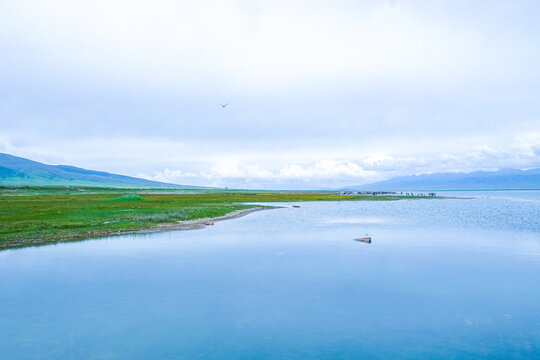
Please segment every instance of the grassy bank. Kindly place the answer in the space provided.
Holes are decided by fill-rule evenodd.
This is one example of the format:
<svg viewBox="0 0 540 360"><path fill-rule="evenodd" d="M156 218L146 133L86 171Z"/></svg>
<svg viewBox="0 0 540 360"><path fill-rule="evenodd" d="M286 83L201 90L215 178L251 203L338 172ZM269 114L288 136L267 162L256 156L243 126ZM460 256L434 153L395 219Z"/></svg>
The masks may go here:
<svg viewBox="0 0 540 360"><path fill-rule="evenodd" d="M165 224L173 224L183 221L223 216L234 211L250 208L254 205L246 205L247 202L330 201L343 200L395 200L403 197L385 196L340 196L330 192L272 192L250 191L182 190L147 189L141 190L126 189L76 188L2 187L0 191L0 249L38 245L147 230L158 229Z"/></svg>

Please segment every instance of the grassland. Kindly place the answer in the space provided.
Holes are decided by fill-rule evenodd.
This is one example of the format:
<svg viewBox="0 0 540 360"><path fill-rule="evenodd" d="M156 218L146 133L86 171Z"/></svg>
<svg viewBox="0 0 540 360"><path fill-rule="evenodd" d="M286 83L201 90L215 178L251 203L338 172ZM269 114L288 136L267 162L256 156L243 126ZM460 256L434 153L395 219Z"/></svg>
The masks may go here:
<svg viewBox="0 0 540 360"><path fill-rule="evenodd" d="M39 245L148 230L156 230L168 225L191 220L220 217L232 212L256 207L245 203L276 202L358 200L395 200L403 198L398 196L342 196L329 192L285 192L190 190L154 189L75 188L69 187L0 187L0 250L11 248Z"/></svg>

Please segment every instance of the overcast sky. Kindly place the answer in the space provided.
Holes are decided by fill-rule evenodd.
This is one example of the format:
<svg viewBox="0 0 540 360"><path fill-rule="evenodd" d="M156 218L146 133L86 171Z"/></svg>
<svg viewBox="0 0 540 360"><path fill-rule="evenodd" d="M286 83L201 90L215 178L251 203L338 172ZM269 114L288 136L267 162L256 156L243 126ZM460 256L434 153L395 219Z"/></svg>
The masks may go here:
<svg viewBox="0 0 540 360"><path fill-rule="evenodd" d="M52 164L65 164L182 184L259 188L322 188L366 183L400 175L448 171L465 171L540 167L540 3L536 1L203 1L54 1L0 0L0 151Z"/></svg>

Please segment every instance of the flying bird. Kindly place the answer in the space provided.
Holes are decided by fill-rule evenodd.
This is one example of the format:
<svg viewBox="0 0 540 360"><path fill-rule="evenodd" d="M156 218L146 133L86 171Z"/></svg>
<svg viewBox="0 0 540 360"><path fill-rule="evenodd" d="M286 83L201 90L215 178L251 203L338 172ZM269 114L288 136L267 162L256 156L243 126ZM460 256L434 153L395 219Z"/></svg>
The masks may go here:
<svg viewBox="0 0 540 360"><path fill-rule="evenodd" d="M229 104L227 103L223 104L220 104L221 107L224 108Z"/></svg>

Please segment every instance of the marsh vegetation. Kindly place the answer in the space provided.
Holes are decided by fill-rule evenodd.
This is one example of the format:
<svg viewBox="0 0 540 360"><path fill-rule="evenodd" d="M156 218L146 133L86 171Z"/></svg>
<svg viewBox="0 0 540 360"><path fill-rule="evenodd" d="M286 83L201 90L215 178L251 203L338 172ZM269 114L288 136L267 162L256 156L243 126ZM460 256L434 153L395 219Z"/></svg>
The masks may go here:
<svg viewBox="0 0 540 360"><path fill-rule="evenodd" d="M256 207L250 203L314 201L395 200L403 198L398 196L341 196L331 192L250 191L188 190L93 188L69 187L1 187L0 192L0 249L46 244L163 228L163 225L192 220L219 217L236 211Z"/></svg>

